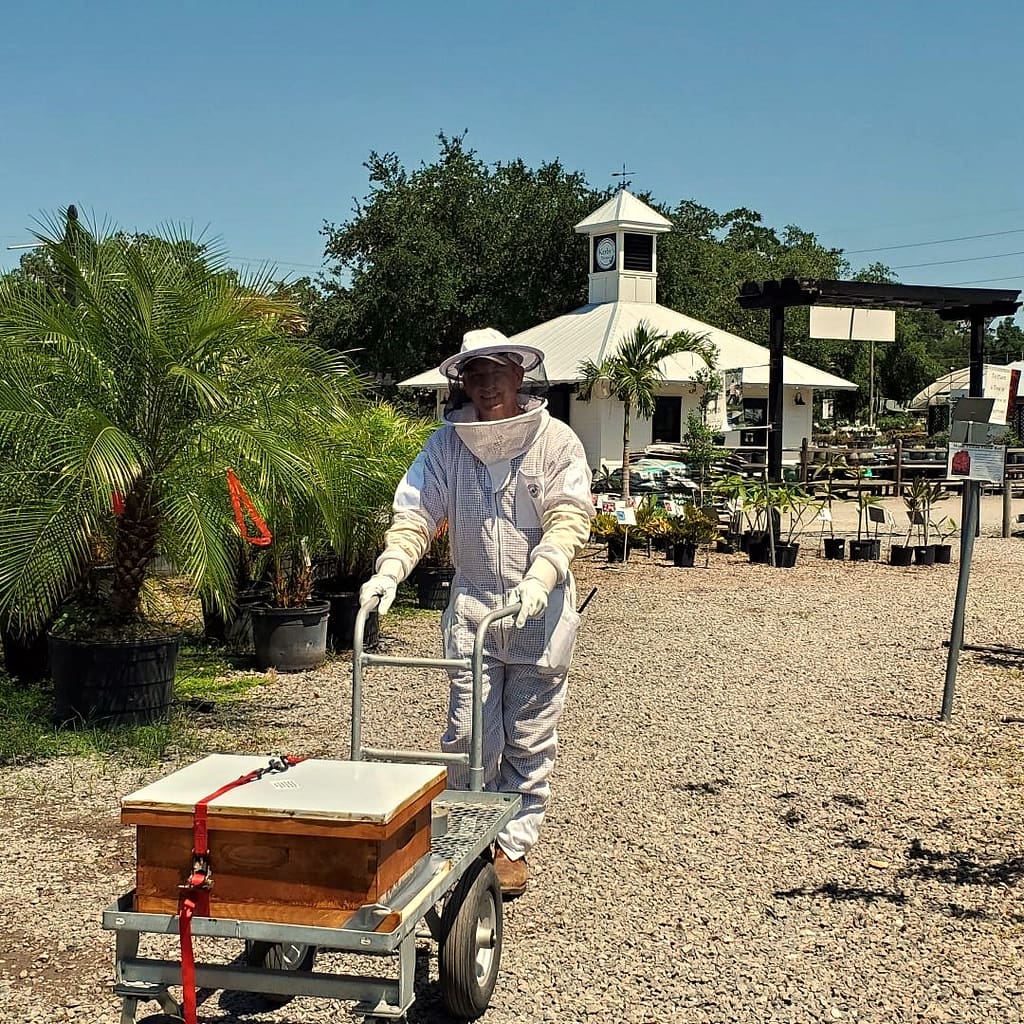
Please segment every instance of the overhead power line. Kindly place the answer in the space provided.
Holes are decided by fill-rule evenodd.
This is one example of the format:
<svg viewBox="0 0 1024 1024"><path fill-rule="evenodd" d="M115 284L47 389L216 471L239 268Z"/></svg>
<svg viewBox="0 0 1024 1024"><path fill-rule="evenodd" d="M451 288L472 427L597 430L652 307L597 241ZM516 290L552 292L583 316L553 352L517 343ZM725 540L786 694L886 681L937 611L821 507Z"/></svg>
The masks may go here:
<svg viewBox="0 0 1024 1024"><path fill-rule="evenodd" d="M964 286L976 284L1005 281L1024 281L1024 271L1019 274L1002 277L997 277L985 279L976 279L968 281L953 282L951 286Z"/></svg>
<svg viewBox="0 0 1024 1024"><path fill-rule="evenodd" d="M894 270L936 266L978 261L1024 255L1024 251L1017 251L1009 253L972 257L930 262L908 265L901 265L890 268Z"/></svg>
<svg viewBox="0 0 1024 1024"><path fill-rule="evenodd" d="M879 247L857 250L844 250L844 255L852 255L888 251L908 248L919 247L992 237L1002 236L1019 233L1024 233L1024 228L978 234L914 243L908 243Z"/></svg>

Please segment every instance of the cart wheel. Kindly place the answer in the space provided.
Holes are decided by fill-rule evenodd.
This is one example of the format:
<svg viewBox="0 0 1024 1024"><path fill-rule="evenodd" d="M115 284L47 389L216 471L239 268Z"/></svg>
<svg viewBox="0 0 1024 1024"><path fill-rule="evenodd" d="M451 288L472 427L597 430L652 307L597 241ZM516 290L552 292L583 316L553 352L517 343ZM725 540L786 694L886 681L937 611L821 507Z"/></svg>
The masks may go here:
<svg viewBox="0 0 1024 1024"><path fill-rule="evenodd" d="M448 898L442 916L438 963L440 988L445 1006L453 1016L466 1020L476 1020L487 1009L496 981L500 962L503 928L501 891L494 866L480 857L465 873Z"/></svg>
<svg viewBox="0 0 1024 1024"><path fill-rule="evenodd" d="M312 971L316 950L316 946L294 943L272 943L264 941L246 940L245 953L246 962L250 966L292 971ZM266 1003L273 1006L283 1006L291 1000L294 996L263 993L262 996Z"/></svg>

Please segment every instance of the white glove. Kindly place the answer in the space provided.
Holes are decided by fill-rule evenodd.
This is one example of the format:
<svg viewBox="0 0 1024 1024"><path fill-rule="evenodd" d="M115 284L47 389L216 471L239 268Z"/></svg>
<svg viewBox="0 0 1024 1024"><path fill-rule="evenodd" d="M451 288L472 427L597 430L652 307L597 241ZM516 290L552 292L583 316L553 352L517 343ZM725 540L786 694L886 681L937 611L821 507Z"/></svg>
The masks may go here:
<svg viewBox="0 0 1024 1024"><path fill-rule="evenodd" d="M543 614L547 607L548 601L548 589L540 580L526 576L521 583L511 591L508 597L508 604L521 603L521 608L515 620L515 628L522 628L526 623L528 619Z"/></svg>
<svg viewBox="0 0 1024 1024"><path fill-rule="evenodd" d="M385 615L391 607L396 597L399 579L405 575L402 564L396 560L386 559L381 562L378 572L362 585L359 594L360 606L369 603L376 597L380 598L377 608L378 614Z"/></svg>

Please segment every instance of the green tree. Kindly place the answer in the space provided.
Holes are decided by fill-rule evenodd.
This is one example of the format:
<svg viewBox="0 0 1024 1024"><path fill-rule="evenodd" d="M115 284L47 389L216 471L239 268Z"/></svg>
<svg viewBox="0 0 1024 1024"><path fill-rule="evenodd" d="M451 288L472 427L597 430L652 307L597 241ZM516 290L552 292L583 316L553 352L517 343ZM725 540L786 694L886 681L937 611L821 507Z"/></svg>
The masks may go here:
<svg viewBox="0 0 1024 1024"><path fill-rule="evenodd" d="M400 377L421 371L457 349L466 330L488 324L510 334L565 312L586 300L587 270L581 241L572 228L610 194L591 190L580 173L568 172L556 159L531 169L522 160L488 165L465 145L465 138L440 136L439 159L410 172L403 167L396 155L372 153L367 163L371 189L346 223L324 225L325 255L332 265L325 279L319 334L337 348L350 351L362 367Z"/></svg>
<svg viewBox="0 0 1024 1024"><path fill-rule="evenodd" d="M991 362L1008 363L1024 359L1024 330L1014 320L1011 316L1001 319L989 336L986 343L987 361Z"/></svg>
<svg viewBox="0 0 1024 1024"><path fill-rule="evenodd" d="M0 514L0 617L29 630L45 622L90 564L93 538L111 530L114 568L108 618L118 629L137 617L147 568L158 551L170 559L209 596L223 606L233 597L233 526L224 473L232 468L258 502L268 493L305 494L313 484L307 453L320 447L330 424L342 420L360 393L347 360L290 337L295 308L272 295L272 282L264 276L239 281L218 252L174 231L158 239L99 233L61 218L38 236L42 256L55 275L8 275L0 284ZM11 484L26 470L46 485L17 491ZM112 518L112 494L124 508ZM31 437L31 452L18 440Z"/></svg>
<svg viewBox="0 0 1024 1024"><path fill-rule="evenodd" d="M713 368L718 353L706 336L680 332L670 336L656 331L645 321L640 321L634 329L621 339L615 352L598 363L588 359L581 362L578 368L581 377L580 394L588 400L598 382L606 382L611 395L623 403L623 435L622 498L629 497L630 421L634 410L641 418L648 419L654 416L656 391L664 376L660 366L663 360L680 353L693 353L699 356L707 366Z"/></svg>

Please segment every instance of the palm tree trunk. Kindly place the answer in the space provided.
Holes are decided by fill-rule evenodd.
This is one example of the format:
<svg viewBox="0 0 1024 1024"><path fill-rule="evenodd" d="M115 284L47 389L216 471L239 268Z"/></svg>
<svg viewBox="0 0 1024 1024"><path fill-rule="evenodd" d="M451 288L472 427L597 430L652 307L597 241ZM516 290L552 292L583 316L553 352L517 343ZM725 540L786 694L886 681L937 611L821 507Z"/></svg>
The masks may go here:
<svg viewBox="0 0 1024 1024"><path fill-rule="evenodd" d="M159 534L159 518L152 506L152 490L148 480L142 477L124 499L124 510L118 518L115 537L114 572L110 598L114 621L124 622L134 617L138 612L141 594L149 564L156 553Z"/></svg>
<svg viewBox="0 0 1024 1024"><path fill-rule="evenodd" d="M631 405L627 400L624 405L623 440L622 485L621 495L624 500L630 497L630 481L629 477L630 457L630 427Z"/></svg>

